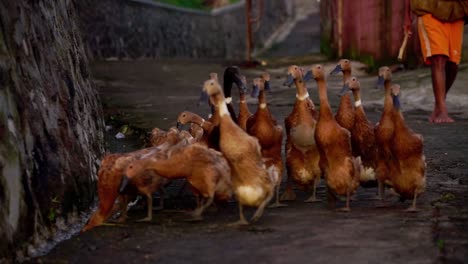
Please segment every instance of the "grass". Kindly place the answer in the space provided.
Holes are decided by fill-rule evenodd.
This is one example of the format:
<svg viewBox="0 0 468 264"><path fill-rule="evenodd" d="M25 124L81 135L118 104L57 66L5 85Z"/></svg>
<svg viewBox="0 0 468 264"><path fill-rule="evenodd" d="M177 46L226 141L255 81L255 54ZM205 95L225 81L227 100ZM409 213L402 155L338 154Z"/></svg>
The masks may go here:
<svg viewBox="0 0 468 264"><path fill-rule="evenodd" d="M155 0L153 1L169 4L180 7L196 9L204 10L208 10L209 9L208 7L203 5L203 2L206 0ZM229 0L231 4L241 1L239 0Z"/></svg>

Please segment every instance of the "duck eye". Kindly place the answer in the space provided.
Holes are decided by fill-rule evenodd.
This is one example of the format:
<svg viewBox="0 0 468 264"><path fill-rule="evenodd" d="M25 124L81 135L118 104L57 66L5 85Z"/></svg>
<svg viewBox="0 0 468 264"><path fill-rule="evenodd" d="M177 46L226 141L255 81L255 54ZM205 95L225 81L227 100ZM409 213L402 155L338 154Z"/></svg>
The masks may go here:
<svg viewBox="0 0 468 264"><path fill-rule="evenodd" d="M343 61L346 63L349 63L349 61L347 60Z"/></svg>

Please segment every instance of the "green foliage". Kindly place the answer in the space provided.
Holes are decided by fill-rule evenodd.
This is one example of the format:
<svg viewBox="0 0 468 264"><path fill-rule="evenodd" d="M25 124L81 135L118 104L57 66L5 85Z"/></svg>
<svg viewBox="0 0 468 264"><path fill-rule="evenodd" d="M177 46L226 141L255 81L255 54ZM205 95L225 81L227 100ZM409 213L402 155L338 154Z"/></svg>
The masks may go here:
<svg viewBox="0 0 468 264"><path fill-rule="evenodd" d="M209 8L203 5L203 2L207 1L205 0L156 0L154 1L159 2L173 5L186 8L199 9L206 10ZM239 0L230 0L231 5L233 3L235 3L241 1Z"/></svg>
<svg viewBox="0 0 468 264"><path fill-rule="evenodd" d="M54 222L55 222L57 215L56 210L54 208L50 208L49 212L47 217L49 221L53 223Z"/></svg>
<svg viewBox="0 0 468 264"><path fill-rule="evenodd" d="M440 249L438 250L443 250L445 246L445 241L441 239L439 239L436 241L437 247Z"/></svg>

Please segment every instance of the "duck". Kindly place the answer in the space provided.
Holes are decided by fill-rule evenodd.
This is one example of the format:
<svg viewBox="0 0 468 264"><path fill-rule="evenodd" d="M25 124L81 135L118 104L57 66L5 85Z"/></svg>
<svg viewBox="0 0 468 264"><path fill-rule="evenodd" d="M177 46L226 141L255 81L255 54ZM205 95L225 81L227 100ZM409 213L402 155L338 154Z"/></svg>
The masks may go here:
<svg viewBox="0 0 468 264"><path fill-rule="evenodd" d="M99 204L97 210L91 216L81 231L82 233L102 224L119 210L121 214L117 222L125 222L127 217L127 206L130 198L138 195L138 190L132 185L127 186L126 190L119 190L123 177L124 171L130 162L135 160L153 155L160 157L172 147L179 145L189 144L190 140L177 136L175 141L172 133L176 133L176 129L171 129L167 132L158 128L152 130L153 133L152 138L154 142L158 142L157 146L149 147L126 153L110 153L103 156L100 167L98 171L98 180L97 184ZM167 179L160 178L156 175L149 175L153 180L152 184L154 191L160 191L160 203L159 208L164 208L164 191L163 187L170 183ZM117 200L119 207L114 206ZM152 200L147 202L152 205ZM166 136L170 132L169 138ZM147 173L152 174L152 172Z"/></svg>
<svg viewBox="0 0 468 264"><path fill-rule="evenodd" d="M361 93L361 86L357 77L350 77L346 82L341 93L351 91L353 95L355 111L354 116L354 123L350 131L351 133L351 137L353 156L361 158L363 169L360 178L361 186L366 187L372 187L376 186L376 182L377 154L377 145L375 140L374 125L368 119L362 104Z"/></svg>
<svg viewBox="0 0 468 264"><path fill-rule="evenodd" d="M246 91L242 90L240 90L239 107L239 113L237 118L237 122L240 127L245 131L246 131L247 124L247 120L252 116L252 114L249 109L248 106L246 98ZM247 81L245 76L241 76L241 79L245 86L246 86Z"/></svg>
<svg viewBox="0 0 468 264"><path fill-rule="evenodd" d="M270 205L270 207L281 207L286 205L281 203L279 198L280 187L284 170L282 155L283 129L276 121L268 107L266 96L266 91L269 90L269 85L270 75L267 73L263 73L260 78L255 78L253 81L253 86L252 97L258 97L258 107L256 112L247 121L247 133L257 138L261 147L261 153L267 168L271 167L274 174L272 178L274 182L276 198L274 204Z"/></svg>
<svg viewBox="0 0 468 264"><path fill-rule="evenodd" d="M335 119L328 100L327 91L327 86L324 69L322 65L318 64L312 66L303 78L306 81L313 78L317 83L319 94L320 104L319 115L316 126L315 135L315 140L320 151L320 164L326 181L329 201L329 206L335 209L336 200L335 195L346 196L346 203L345 207L339 209L339 211L350 212L350 197L355 192L359 185L359 178L362 168L360 157L355 158L352 153L350 132L346 129L340 126Z"/></svg>
<svg viewBox="0 0 468 264"><path fill-rule="evenodd" d="M192 220L203 220L202 214L213 202L215 198L220 201L227 201L232 197L231 174L230 168L223 155L219 152L197 143L194 144L184 145L170 149L167 154L167 158L159 158L151 156L134 161L128 165L124 176L126 180L122 181L121 189L125 188L127 184L132 183L138 190L146 195L149 202L153 189L146 183L153 181L152 177L156 175L158 181L160 176L171 180L183 177L190 184L198 201L203 200L192 213ZM152 211L148 207L148 217L144 219L151 221ZM148 170L154 173L152 175L148 174Z"/></svg>
<svg viewBox="0 0 468 264"><path fill-rule="evenodd" d="M341 93L340 103L336 113L335 118L339 125L349 131L351 131L354 125L355 121L355 115L351 98L351 95L348 93ZM347 80L351 77L351 73L352 69L350 60L346 59L341 59L336 66L332 72L330 72L330 76L341 72L343 73L343 86Z"/></svg>
<svg viewBox="0 0 468 264"><path fill-rule="evenodd" d="M412 205L405 211L412 212L417 211L416 201L419 195L424 192L426 185L426 175L425 177L426 165L423 147L423 136L414 132L406 125L401 109L400 102L400 85L394 83L391 88L392 90L393 107L394 129L394 135L392 139L392 145L391 150L395 158L396 168L392 174L390 180L392 188L399 194L402 199L412 199Z"/></svg>
<svg viewBox="0 0 468 264"><path fill-rule="evenodd" d="M197 142L204 145L208 147L215 148L219 143L219 137L213 137L212 133L215 126L211 121L206 120L197 114L189 111L182 111L177 118L177 126L188 124L194 124L202 128L202 134Z"/></svg>
<svg viewBox="0 0 468 264"><path fill-rule="evenodd" d="M274 183L270 176L262 159L261 148L258 139L249 135L233 121L229 112L222 89L219 82L211 79L204 82L203 90L213 101L219 110L220 126L220 149L227 160L231 169L232 182L235 196L238 202L240 220L232 225L245 225L249 224L243 213L243 206L258 207L250 221L257 222L263 214L265 208L273 196L274 192Z"/></svg>
<svg viewBox="0 0 468 264"><path fill-rule="evenodd" d="M304 202L317 202L321 200L316 197L316 189L323 174L319 165L320 155L314 136L316 127L317 112L314 104L310 98L303 77L303 69L295 65L288 67L288 76L285 85L290 86L294 83L297 91L296 96L296 100L292 111L284 120L286 131L286 156L287 184L286 189L280 200L287 201L295 200L296 196L292 188L293 182L307 190L312 189L312 195Z"/></svg>
<svg viewBox="0 0 468 264"><path fill-rule="evenodd" d="M240 124L239 123L232 104L232 98L231 93L233 83L234 84L236 84L239 90L240 94L246 92L247 88L242 80L242 75L241 75L239 67L235 66L230 66L225 69L225 70L223 74L223 91L225 96L226 104L230 113L231 117L236 124Z"/></svg>
<svg viewBox="0 0 468 264"><path fill-rule="evenodd" d="M180 130L175 127L171 127L166 131L160 128L157 128L157 127L152 129L149 141L146 147L155 147L160 146L164 144L168 146L174 145L175 144L180 141Z"/></svg>
<svg viewBox="0 0 468 264"><path fill-rule="evenodd" d="M102 224L118 211L120 211L121 215L117 222L125 222L127 215L127 207L130 197L136 196L138 192L134 186L129 186L125 191L119 192L119 187L122 181L123 172L128 164L132 161L137 159L145 154L158 152L162 148L158 147L153 147L127 153L113 153L107 154L102 158L100 167L98 171L98 195L99 201L97 210L93 213L81 231L84 232ZM169 183L164 180L159 182L161 187ZM115 206L116 199L119 203L119 207Z"/></svg>
<svg viewBox="0 0 468 264"><path fill-rule="evenodd" d="M381 202L384 202L385 198L385 185L390 179L394 169L395 160L392 151L392 147L395 130L395 127L393 115L392 80L392 72L390 68L386 66L379 67L377 87L383 87L385 91L383 111L379 121L375 127L375 139L378 149L376 176L378 181L378 191Z"/></svg>

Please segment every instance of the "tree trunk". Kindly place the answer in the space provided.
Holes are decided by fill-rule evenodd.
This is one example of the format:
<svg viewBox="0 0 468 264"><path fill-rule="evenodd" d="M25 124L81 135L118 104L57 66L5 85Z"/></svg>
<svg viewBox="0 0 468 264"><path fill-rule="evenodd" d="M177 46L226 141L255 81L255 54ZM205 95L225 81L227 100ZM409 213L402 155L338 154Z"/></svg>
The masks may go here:
<svg viewBox="0 0 468 264"><path fill-rule="evenodd" d="M0 6L0 216L0 263L2 258L21 248L24 242L39 241L49 236L52 225L63 218L67 224L72 221L72 214L88 209L94 199L97 162L103 152L103 126L102 111L97 92L91 85L88 66L75 18L75 2L67 0L44 0L40 1L20 0L1 0Z"/></svg>

